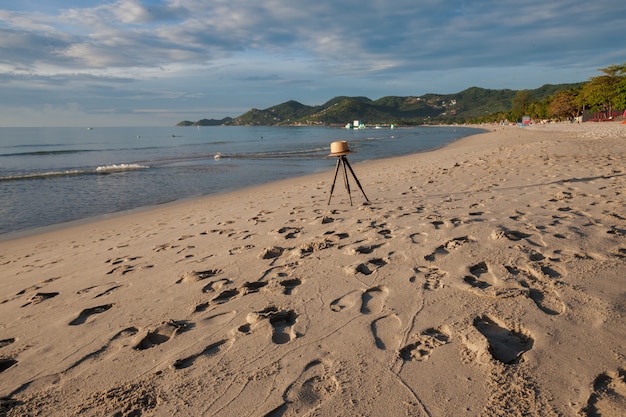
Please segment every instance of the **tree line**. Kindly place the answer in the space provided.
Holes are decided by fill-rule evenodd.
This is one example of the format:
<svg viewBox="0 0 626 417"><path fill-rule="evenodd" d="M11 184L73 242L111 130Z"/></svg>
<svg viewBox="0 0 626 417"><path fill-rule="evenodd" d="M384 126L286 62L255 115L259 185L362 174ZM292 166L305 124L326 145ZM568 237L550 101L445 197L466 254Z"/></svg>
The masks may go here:
<svg viewBox="0 0 626 417"><path fill-rule="evenodd" d="M519 121L524 116L529 116L533 119L541 119L572 120L583 115L585 111L599 114L601 118L610 118L614 112L626 110L626 63L619 65L612 65L598 70L603 74L592 78L578 87L560 91L539 101L534 101L529 91L525 90L518 91L512 100L511 107L509 111L495 113L479 117L473 122L482 123L491 123L505 121Z"/></svg>

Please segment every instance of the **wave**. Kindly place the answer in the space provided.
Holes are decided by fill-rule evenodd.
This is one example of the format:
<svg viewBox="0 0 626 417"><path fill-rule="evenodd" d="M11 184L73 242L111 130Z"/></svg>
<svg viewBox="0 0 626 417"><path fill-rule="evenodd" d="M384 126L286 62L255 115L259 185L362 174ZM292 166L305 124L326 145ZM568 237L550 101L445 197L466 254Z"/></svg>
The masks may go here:
<svg viewBox="0 0 626 417"><path fill-rule="evenodd" d="M250 152L252 153L221 153L217 154L220 158L237 159L312 159L326 156L327 152L327 148L318 147L318 148L294 150L282 151Z"/></svg>
<svg viewBox="0 0 626 417"><path fill-rule="evenodd" d="M95 171L98 173L117 172L133 170L145 169L149 168L149 166L138 164L112 164L110 165L101 166L97 167Z"/></svg>
<svg viewBox="0 0 626 417"><path fill-rule="evenodd" d="M32 173L18 174L11 175L0 177L0 181L13 181L18 180L41 179L59 177L65 177L87 175L100 175L151 168L149 166L137 164L110 164L112 165L99 166L94 169L79 169L59 171L52 171Z"/></svg>
<svg viewBox="0 0 626 417"><path fill-rule="evenodd" d="M0 157L30 156L48 156L70 154L76 154L80 153L93 152L97 150L81 149L71 149L69 150L42 150L22 152L10 153L0 154Z"/></svg>
<svg viewBox="0 0 626 417"><path fill-rule="evenodd" d="M84 153L105 152L121 152L159 149L166 148L165 146L153 145L144 145L142 146L130 147L108 148L82 149L49 150L42 149L18 152L0 153L0 157L12 157L45 156L58 156ZM38 148L53 145L37 145ZM173 148L177 146L168 146L168 148ZM29 147L33 145L23 145Z"/></svg>
<svg viewBox="0 0 626 417"><path fill-rule="evenodd" d="M42 144L38 144L35 146L42 147L53 147L68 146L71 144L65 143L40 143ZM8 146L8 148L21 148L32 147L33 145L34 144L24 143L19 143L21 144L16 144Z"/></svg>

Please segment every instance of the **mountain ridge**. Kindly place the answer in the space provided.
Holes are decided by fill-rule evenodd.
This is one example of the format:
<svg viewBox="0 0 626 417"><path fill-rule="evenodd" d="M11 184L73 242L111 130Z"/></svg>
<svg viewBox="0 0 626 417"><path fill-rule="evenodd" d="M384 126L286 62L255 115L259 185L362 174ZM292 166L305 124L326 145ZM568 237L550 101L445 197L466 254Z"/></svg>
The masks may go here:
<svg viewBox="0 0 626 417"><path fill-rule="evenodd" d="M464 123L488 114L511 110L511 103L519 91L525 91L533 101L542 101L560 91L579 87L584 83L554 84L546 84L534 90L488 89L477 87L471 87L460 92L451 94L436 94L430 93L419 96L387 96L374 100L361 96L354 97L344 96L337 96L320 105L311 106L292 100L264 109L253 108L238 117L219 119L203 119L197 122L182 121L176 126L209 126L222 125L247 126L260 125L269 126L292 125L344 125L355 120L360 120L367 124L392 124L400 125L452 123Z"/></svg>

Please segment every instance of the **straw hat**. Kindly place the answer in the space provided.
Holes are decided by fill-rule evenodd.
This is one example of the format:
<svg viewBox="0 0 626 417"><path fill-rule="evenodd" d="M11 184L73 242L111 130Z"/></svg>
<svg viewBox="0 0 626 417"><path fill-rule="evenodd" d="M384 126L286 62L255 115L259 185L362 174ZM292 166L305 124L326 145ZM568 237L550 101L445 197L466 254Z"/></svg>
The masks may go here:
<svg viewBox="0 0 626 417"><path fill-rule="evenodd" d="M331 153L327 156L342 156L352 152L348 147L348 142L346 141L337 141L331 143L330 147Z"/></svg>

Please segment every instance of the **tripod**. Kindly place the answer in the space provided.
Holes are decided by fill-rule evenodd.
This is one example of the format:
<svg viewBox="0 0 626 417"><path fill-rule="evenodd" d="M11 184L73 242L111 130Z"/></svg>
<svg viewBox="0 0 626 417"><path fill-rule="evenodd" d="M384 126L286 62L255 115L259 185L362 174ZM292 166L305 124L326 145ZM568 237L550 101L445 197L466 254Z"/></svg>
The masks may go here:
<svg viewBox="0 0 626 417"><path fill-rule="evenodd" d="M363 195L368 203L369 201L359 181L349 163L345 155L339 155L337 161L336 168L332 185L328 202L328 206L330 204L336 181L338 173L341 165L342 169L344 178L344 183L350 199L351 206L353 205L346 167L349 169L356 183L363 194Z"/></svg>

